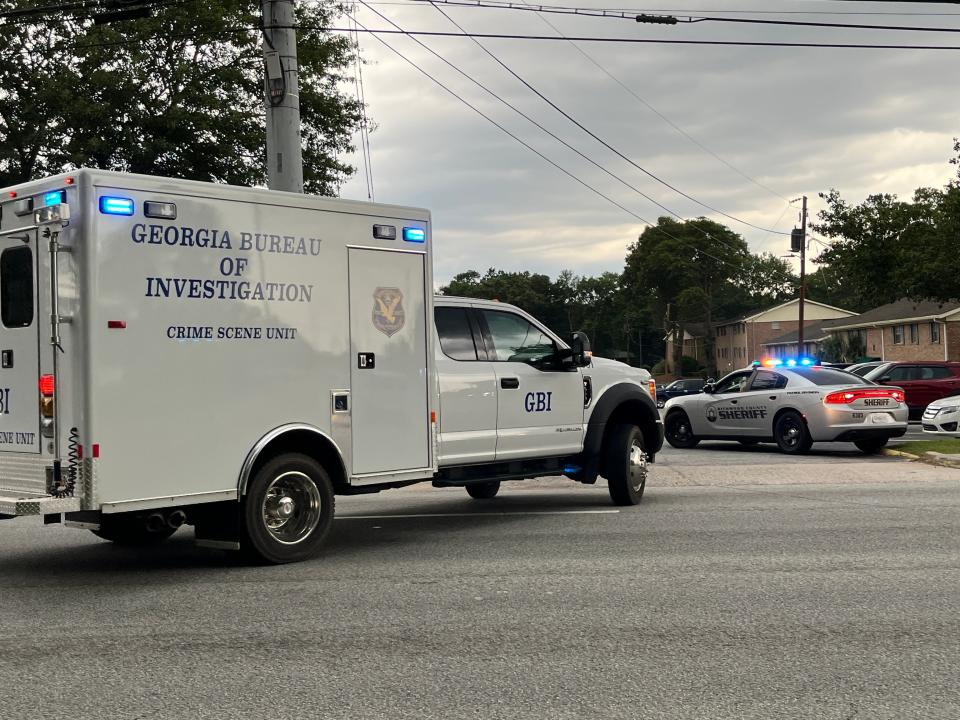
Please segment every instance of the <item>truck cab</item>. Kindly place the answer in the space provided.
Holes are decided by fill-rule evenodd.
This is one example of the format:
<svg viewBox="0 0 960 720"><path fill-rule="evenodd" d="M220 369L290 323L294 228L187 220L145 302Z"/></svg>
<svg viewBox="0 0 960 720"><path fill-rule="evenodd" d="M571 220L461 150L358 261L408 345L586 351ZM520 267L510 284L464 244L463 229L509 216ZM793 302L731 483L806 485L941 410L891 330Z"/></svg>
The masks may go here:
<svg viewBox="0 0 960 720"><path fill-rule="evenodd" d="M472 495L493 496L502 480L562 473L582 482L594 483L599 475L614 474L622 459L639 480L621 494L621 500L637 503L645 487L646 461L654 459L662 444L662 427L654 402L655 387L648 372L588 354L578 363L571 345L519 307L495 301L439 296L434 299L435 353L439 394L439 477L435 484L463 484ZM629 448L622 437L626 426L636 428Z"/></svg>

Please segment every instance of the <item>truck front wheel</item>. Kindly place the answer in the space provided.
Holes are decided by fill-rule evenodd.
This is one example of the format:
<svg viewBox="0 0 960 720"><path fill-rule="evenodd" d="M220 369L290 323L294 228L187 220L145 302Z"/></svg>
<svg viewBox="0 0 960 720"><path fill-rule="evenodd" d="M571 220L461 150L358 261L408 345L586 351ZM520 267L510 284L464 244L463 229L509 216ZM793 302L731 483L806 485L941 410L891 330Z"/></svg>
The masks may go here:
<svg viewBox="0 0 960 720"><path fill-rule="evenodd" d="M643 442L643 436L640 428L634 425L618 425L613 428L605 444L605 476L608 482L608 489L614 505L635 505L639 503L644 492L648 471L648 460Z"/></svg>
<svg viewBox="0 0 960 720"><path fill-rule="evenodd" d="M246 556L252 560L278 564L304 560L316 554L320 549L332 525L334 514L334 494L329 475L315 459L296 453L288 453L267 461L252 478L243 501L240 532L241 548Z"/></svg>

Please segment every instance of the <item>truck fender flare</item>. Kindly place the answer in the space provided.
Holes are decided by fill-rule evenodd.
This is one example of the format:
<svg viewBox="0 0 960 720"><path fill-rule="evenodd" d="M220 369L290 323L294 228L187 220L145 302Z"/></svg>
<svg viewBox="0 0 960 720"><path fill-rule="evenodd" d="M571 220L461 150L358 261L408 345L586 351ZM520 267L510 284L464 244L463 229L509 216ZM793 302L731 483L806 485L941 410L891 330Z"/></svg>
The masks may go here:
<svg viewBox="0 0 960 720"><path fill-rule="evenodd" d="M639 402L640 407L632 414L643 432L647 452L651 455L657 454L662 445L662 433L659 427L662 423L657 407L646 389L631 383L617 383L606 390L597 401L589 419L584 444L584 455L589 456L597 456L601 452L607 424L617 409L628 403L636 407Z"/></svg>
<svg viewBox="0 0 960 720"><path fill-rule="evenodd" d="M335 485L347 482L347 475L341 450L327 434L314 426L304 423L290 423L275 428L262 436L248 453L240 471L238 483L238 498L242 498L246 493L247 485L259 458L270 447L282 442L286 437L291 440L289 450L316 457L325 466L329 465L331 456L336 458L337 467L326 467Z"/></svg>

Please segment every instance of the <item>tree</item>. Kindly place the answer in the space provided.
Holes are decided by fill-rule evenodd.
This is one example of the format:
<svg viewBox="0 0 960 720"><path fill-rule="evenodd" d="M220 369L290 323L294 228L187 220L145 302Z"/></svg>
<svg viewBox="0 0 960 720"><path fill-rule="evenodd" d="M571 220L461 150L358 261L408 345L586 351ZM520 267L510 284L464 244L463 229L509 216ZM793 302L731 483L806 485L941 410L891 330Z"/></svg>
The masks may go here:
<svg viewBox="0 0 960 720"><path fill-rule="evenodd" d="M0 176L3 185L84 166L245 185L263 184L266 177L260 19L255 2L225 0L217 3L169 3L155 9L155 17L95 26L88 16L67 16L57 13L28 22L9 18L0 28ZM298 5L298 45L305 190L332 195L353 170L336 158L350 148L350 137L360 118L360 106L337 88L353 51L348 39L317 30L332 24L335 4L327 1ZM27 2L0 1L2 10L44 1Z"/></svg>
<svg viewBox="0 0 960 720"><path fill-rule="evenodd" d="M836 189L820 196L827 202L827 208L819 213L820 222L812 226L815 231L833 239L833 244L814 261L829 268L828 278L846 294L846 306L859 310L892 302L901 297L918 293L921 297L931 291L923 277L927 268L931 235L935 230L935 219L944 200L944 192L928 188L920 188L915 191L912 202L903 201L890 194L874 194L858 205L850 206Z"/></svg>
<svg viewBox="0 0 960 720"><path fill-rule="evenodd" d="M626 293L639 295L652 290L654 314L666 318L664 331L671 332L675 338L683 338L686 326L692 322L705 322L708 329L706 348L708 362L712 363L715 340L713 324L718 310L724 303L736 279L741 278L750 257L746 241L728 228L705 218L683 221L660 217L656 226L648 227L628 250L624 275ZM683 342L675 342L671 349L674 367L680 367Z"/></svg>

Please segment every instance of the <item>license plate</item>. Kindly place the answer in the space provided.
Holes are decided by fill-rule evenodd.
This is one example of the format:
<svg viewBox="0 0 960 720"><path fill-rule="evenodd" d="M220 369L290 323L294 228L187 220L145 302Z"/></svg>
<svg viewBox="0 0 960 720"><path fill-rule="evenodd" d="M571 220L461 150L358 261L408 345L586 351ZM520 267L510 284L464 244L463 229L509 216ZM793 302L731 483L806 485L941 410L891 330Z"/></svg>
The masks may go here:
<svg viewBox="0 0 960 720"><path fill-rule="evenodd" d="M895 422L894 418L890 415L886 413L875 413L870 416L870 422L873 424L891 424Z"/></svg>

